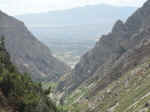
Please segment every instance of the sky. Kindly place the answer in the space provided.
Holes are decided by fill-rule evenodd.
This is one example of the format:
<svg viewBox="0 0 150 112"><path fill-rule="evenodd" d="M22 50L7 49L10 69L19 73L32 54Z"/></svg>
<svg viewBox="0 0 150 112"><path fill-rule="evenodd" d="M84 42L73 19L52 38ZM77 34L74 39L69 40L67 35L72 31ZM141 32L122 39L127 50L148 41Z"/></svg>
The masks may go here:
<svg viewBox="0 0 150 112"><path fill-rule="evenodd" d="M45 12L57 10L62 10L77 7L88 5L101 4L108 4L118 6L134 6L139 7L147 0L0 0L0 10L11 15L19 15L29 13L34 13Z"/></svg>

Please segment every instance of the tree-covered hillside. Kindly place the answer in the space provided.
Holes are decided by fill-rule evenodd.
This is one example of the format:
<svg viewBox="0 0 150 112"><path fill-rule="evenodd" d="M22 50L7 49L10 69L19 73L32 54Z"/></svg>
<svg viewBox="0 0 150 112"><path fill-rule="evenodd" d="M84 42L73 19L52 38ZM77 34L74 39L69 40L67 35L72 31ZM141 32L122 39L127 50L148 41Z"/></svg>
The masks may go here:
<svg viewBox="0 0 150 112"><path fill-rule="evenodd" d="M48 90L43 90L40 83L37 83L33 82L27 73L23 74L19 73L15 66L11 63L9 54L8 53L5 48L4 39L4 37L2 37L0 43L0 112L59 112L59 111L55 105L51 100L51 99L47 97L47 93L48 95L50 91Z"/></svg>

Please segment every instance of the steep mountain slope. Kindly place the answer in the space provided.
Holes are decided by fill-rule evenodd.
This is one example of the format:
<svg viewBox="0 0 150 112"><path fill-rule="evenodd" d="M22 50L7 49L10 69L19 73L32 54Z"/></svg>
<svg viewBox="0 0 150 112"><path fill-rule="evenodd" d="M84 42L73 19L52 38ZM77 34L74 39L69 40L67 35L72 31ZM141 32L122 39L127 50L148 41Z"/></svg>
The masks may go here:
<svg viewBox="0 0 150 112"><path fill-rule="evenodd" d="M0 12L0 36L4 36L6 41L6 47L11 56L11 59L14 64L17 65L17 66L21 72L27 72L31 73L34 80L36 80L49 77L48 78L48 80L55 80L57 79L69 69L70 68L63 63L59 61L55 58L52 55L49 49L35 38L28 30L24 25L23 23L19 21L14 18L7 15L2 12Z"/></svg>
<svg viewBox="0 0 150 112"><path fill-rule="evenodd" d="M150 16L150 0L148 0L143 6L143 7L138 9L132 16L128 18L128 20L124 24L121 20L117 21L112 30L108 35L103 35L99 42L97 42L95 48L88 52L81 58L80 63L77 64L74 70L73 70L69 79L61 81L60 86L58 86L59 91L60 90L65 90L70 93L71 92L81 85L83 83L87 83L85 84L89 85L93 83L96 82L94 87L90 93L90 96L93 96L97 94L97 92L105 88L109 84L113 81L117 79L123 74L127 71L133 68L138 64L144 61L148 58L149 58L149 54L148 50L142 48L146 46L145 45L149 44L150 36L150 22L149 24ZM140 48L142 49L141 51Z"/></svg>
<svg viewBox="0 0 150 112"><path fill-rule="evenodd" d="M109 84L106 88L102 90L97 92L94 96L89 95L90 91L95 87L95 82L94 82L90 85L81 85L80 88L76 89L70 96L65 99L65 104L67 108L73 112L121 112L149 112L150 110L150 88L149 90L150 84L150 57L145 63L138 65L131 70L127 71L117 80L112 83ZM147 47L149 51L150 48L150 44ZM98 83L101 84L101 82Z"/></svg>
<svg viewBox="0 0 150 112"><path fill-rule="evenodd" d="M143 7L137 10L133 15L129 17L126 23L121 22L120 20L116 22L111 33L102 37L100 41L96 44L95 48L85 54L82 58L80 62L73 71L70 75L60 81L60 85L58 86L58 90L64 91L64 105L72 112L133 112L150 112L150 78L150 21L149 23L150 17L150 0L148 0L143 6Z"/></svg>

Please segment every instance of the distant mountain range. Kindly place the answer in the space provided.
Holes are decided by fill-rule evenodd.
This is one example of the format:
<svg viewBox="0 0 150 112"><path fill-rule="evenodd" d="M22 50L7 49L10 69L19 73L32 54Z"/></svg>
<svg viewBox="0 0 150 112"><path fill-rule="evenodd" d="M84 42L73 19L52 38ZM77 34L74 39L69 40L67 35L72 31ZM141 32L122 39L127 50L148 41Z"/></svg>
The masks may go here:
<svg viewBox="0 0 150 112"><path fill-rule="evenodd" d="M54 54L61 56L69 65L75 62L76 63L79 61L78 58L72 58L81 56L88 50L93 47L94 47L94 45L101 35L106 33L110 31L115 21L118 19L125 21L129 15L130 15L138 8L134 7L121 7L99 4L101 5L97 5L80 7L75 8L61 11L55 11L43 13L34 14L30 14L15 16L19 19L25 22L25 23L31 31L37 38L48 46ZM62 56L67 55L71 53L71 55L67 59Z"/></svg>
<svg viewBox="0 0 150 112"><path fill-rule="evenodd" d="M99 5L92 5L70 9L59 11L54 11L42 13L32 14L20 15L16 16L16 17L24 22L29 28L33 29L48 28L52 28L56 30L54 32L58 33L58 30L60 34L61 33L60 29L64 29L66 32L66 34L63 34L61 38L63 37L67 37L67 31L73 33L72 35L74 35L74 32L80 32L79 36L84 34L88 32L90 37L94 36L93 37L97 35L95 34L102 34L107 32L110 31L112 26L117 19L126 20L128 16L132 14L137 8L135 7L122 7L107 5L101 4ZM93 32L93 34L89 33L91 32ZM80 29L80 31L76 30L79 29ZM84 38L84 36L81 37ZM86 37L87 39L87 34Z"/></svg>
<svg viewBox="0 0 150 112"><path fill-rule="evenodd" d="M92 5L90 6L79 7L75 8L61 11L54 11L45 13L31 14L30 14L15 16L19 19L25 22L25 24L29 25L33 27L33 26L40 27L47 27L52 26L50 27L56 26L54 27L60 26L77 25L94 24L103 24L108 23L105 25L110 24L116 20L116 19L120 19L125 20L129 15L135 11L136 7L121 7L106 5Z"/></svg>

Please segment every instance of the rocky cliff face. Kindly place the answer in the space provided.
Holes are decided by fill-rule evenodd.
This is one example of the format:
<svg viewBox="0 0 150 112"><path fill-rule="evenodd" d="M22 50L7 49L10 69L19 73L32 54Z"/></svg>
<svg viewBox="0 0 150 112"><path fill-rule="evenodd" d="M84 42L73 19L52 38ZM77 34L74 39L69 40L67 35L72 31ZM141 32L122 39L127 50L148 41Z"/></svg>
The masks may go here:
<svg viewBox="0 0 150 112"><path fill-rule="evenodd" d="M95 81L96 82L97 81L98 82L95 87L97 87L93 91L92 95L96 94L96 91L98 91L104 88L110 83L118 78L126 71L134 67L138 64L145 60L149 57L149 52L144 49L140 50L138 49L142 48L149 43L150 39L150 21L149 23L150 17L150 0L148 0L143 6L143 7L138 9L133 15L129 17L127 21L124 24L121 20L117 21L112 30L113 31L106 35L103 35L99 41L93 49L85 54L72 72L70 77L72 78L68 81L64 80L60 82L65 86L59 86L59 90L63 90L65 87L70 92L74 90L82 84L86 82L86 83L90 84Z"/></svg>
<svg viewBox="0 0 150 112"><path fill-rule="evenodd" d="M55 58L52 55L49 49L35 38L28 30L22 22L17 20L14 18L7 15L2 12L0 12L0 36L4 36L5 38L6 43L6 47L11 56L12 60L13 63L17 65L17 66L21 72L27 72L31 73L34 80L43 79L53 80L57 80L60 76L69 70L69 67L64 64L64 63L59 61Z"/></svg>

